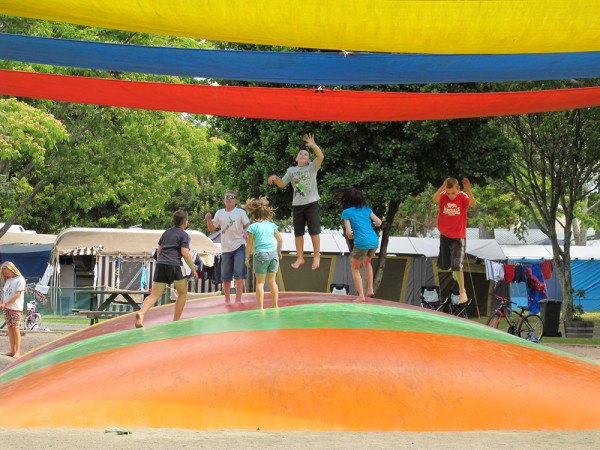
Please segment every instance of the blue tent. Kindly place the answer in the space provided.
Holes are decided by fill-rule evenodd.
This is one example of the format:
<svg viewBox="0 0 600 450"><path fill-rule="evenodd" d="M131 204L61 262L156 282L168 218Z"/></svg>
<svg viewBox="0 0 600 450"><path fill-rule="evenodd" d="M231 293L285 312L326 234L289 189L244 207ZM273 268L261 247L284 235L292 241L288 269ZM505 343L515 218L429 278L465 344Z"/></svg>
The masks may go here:
<svg viewBox="0 0 600 450"><path fill-rule="evenodd" d="M42 277L50 260L51 254L54 244L39 244L37 245L0 245L0 264L9 261L14 263L26 279L38 279Z"/></svg>
<svg viewBox="0 0 600 450"><path fill-rule="evenodd" d="M585 298L580 300L585 311L600 311L600 279L598 275L600 271L600 247L586 246L571 246L571 267L572 283L574 291L585 290ZM503 245L502 249L511 263L534 263L553 259L552 246L540 245ZM549 298L563 301L563 294L554 268L552 280L545 280ZM511 298L519 304L527 304L525 283L513 283L511 287Z"/></svg>

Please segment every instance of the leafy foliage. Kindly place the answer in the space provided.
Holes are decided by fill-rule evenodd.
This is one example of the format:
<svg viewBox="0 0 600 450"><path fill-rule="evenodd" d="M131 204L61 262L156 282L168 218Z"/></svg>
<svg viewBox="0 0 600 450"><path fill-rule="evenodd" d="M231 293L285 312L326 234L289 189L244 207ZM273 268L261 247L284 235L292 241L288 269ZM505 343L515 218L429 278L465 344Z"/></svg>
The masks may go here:
<svg viewBox="0 0 600 450"><path fill-rule="evenodd" d="M43 169L32 173L26 178L29 185L40 184L40 191L24 205L20 221L29 228L44 232L56 232L67 226L83 226L120 227L140 224L160 227L169 226L172 210L187 207L196 210L198 205L189 199L203 192L207 193L219 187L213 176L218 143L208 138L202 117L154 111L132 110L76 104L28 100L29 104L56 117L69 132L70 139L56 146L56 151L46 159ZM111 42L188 47L203 47L208 44L192 39L142 34L9 17L0 17L0 29L5 32L51 37ZM166 81L177 83L183 80L172 77L117 73L3 61L0 66L4 68L51 73L149 81ZM14 190L12 197L17 205L23 192ZM176 205L174 200L187 198L185 205ZM14 209L3 209L4 218L10 215ZM30 152L32 158L36 156L32 145ZM2 163L7 161L3 154ZM201 81L185 80L192 83Z"/></svg>
<svg viewBox="0 0 600 450"><path fill-rule="evenodd" d="M42 188L42 185L36 186L39 182L40 174L48 170L52 166L47 162L52 160L58 152L58 145L69 138L66 128L50 114L41 111L13 98L8 99L0 99L0 196L1 214L5 224L3 234L15 220L7 220L18 212L23 199Z"/></svg>
<svg viewBox="0 0 600 450"><path fill-rule="evenodd" d="M351 186L362 190L370 206L384 221L378 271L384 267L388 240L393 228L395 216L401 203L411 197L422 193L429 183L440 184L447 176L468 177L474 182L485 183L488 177L508 176L509 160L514 146L503 137L488 119L477 119L427 122L349 123L342 122L330 123L269 121L238 118L214 117L209 120L212 133L225 139L228 144L222 147L218 170L227 185L238 190L245 196L267 195L277 210L277 218L289 217L291 208L290 191L268 186L266 182L270 174L283 175L288 167L293 165L296 154L303 147L302 136L308 132L313 132L326 157L319 175L319 185L322 225L332 228L341 228L340 214L332 199L334 189ZM445 86L380 86L372 88L382 91L430 92L439 89L455 91L473 90L473 86L449 85ZM222 44L228 48L242 48L234 44ZM218 80L222 84L248 85Z"/></svg>
<svg viewBox="0 0 600 450"><path fill-rule="evenodd" d="M554 254L554 261L565 298L564 303L565 316L569 320L573 313L572 282L570 264L570 251L572 232L572 226L579 203L598 190L598 174L600 170L600 108L588 108L579 110L511 117L499 119L506 133L512 137L519 147L516 157L512 159L513 167L510 185L519 199L528 209L533 220L551 240ZM557 225L562 229L564 236L564 244L560 246Z"/></svg>

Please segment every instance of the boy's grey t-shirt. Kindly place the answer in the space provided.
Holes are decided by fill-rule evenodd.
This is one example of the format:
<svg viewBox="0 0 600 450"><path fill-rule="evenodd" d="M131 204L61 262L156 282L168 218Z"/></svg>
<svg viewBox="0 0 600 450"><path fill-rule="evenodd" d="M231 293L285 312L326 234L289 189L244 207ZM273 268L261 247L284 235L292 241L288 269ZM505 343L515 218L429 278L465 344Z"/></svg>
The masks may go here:
<svg viewBox="0 0 600 450"><path fill-rule="evenodd" d="M315 161L311 161L308 165L300 167L301 166L293 166L288 168L282 180L282 182L286 185L291 182L293 189L293 197L292 206L303 205L315 202L320 199L317 186L317 173L320 167L316 163Z"/></svg>
<svg viewBox="0 0 600 450"><path fill-rule="evenodd" d="M190 248L190 238L186 231L179 227L174 226L166 230L160 238L158 243L160 247L160 253L157 260L157 263L178 266L183 266L181 248Z"/></svg>

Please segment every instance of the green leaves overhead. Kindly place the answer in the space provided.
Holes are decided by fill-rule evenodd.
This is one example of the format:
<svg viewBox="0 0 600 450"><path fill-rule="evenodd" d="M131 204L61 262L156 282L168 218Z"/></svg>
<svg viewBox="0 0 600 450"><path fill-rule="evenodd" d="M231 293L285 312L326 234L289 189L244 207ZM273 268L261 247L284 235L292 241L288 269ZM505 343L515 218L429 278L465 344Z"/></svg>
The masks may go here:
<svg viewBox="0 0 600 450"><path fill-rule="evenodd" d="M25 152L40 170L26 174L27 185L38 185L42 188L35 198L25 199L23 189L13 191L14 206L24 201L29 202L21 216L20 222L41 232L54 232L67 226L112 226L119 227L151 223L158 227L169 225L173 206L170 199L178 192L195 195L205 174L214 172L217 143L208 140L202 117L171 113L30 100L21 109L33 117L33 110L40 116L54 116L68 139L59 140L60 132L51 128L52 121L35 127L35 132L28 131L30 127L23 113L17 114L12 110L4 119L14 130L10 142L0 143L0 162L9 178L16 175L19 167L12 162L9 172L6 162L17 157L14 147L17 141L20 154ZM188 47L202 47L208 45L193 39L149 35L0 16L0 31L21 34L109 42ZM137 74L128 74L1 61L2 68L74 75L180 83L199 81ZM4 222L10 218L14 209L3 208L2 213ZM39 220L40 207L45 211L46 220Z"/></svg>
<svg viewBox="0 0 600 450"><path fill-rule="evenodd" d="M55 149L58 142L64 141L69 137L65 126L50 114L46 113L13 98L0 99L0 159L4 162L9 160L15 163L27 164L31 163L38 169L44 166L47 151Z"/></svg>

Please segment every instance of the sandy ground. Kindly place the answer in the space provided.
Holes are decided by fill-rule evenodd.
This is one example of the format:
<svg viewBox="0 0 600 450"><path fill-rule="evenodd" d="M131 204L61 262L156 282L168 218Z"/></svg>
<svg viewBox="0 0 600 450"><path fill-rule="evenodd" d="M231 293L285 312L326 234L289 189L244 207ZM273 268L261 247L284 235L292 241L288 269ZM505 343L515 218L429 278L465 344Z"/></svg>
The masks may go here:
<svg viewBox="0 0 600 450"><path fill-rule="evenodd" d="M551 449L555 448L576 449L600 448L600 417L598 431L576 432L572 431L530 432L497 431L458 433L400 433L394 432L380 433L314 432L277 432L234 430L202 431L171 429L135 429L128 435L118 435L95 429L0 429L1 448L22 449L42 448L61 449L175 449L208 448L233 449L304 449L308 448L347 449L387 449L391 448L410 449L464 449L486 450L503 448ZM23 353L64 336L66 332L40 332L29 332L22 340ZM600 364L600 347L552 344L551 346ZM0 334L0 352L8 349L8 337ZM12 360L8 357L0 356L0 371ZM3 421L11 419L4 417Z"/></svg>
<svg viewBox="0 0 600 450"><path fill-rule="evenodd" d="M80 429L26 430L0 430L0 437L3 448L9 449L112 449L196 449L200 448L221 449L395 449L466 449L481 450L525 448L529 450L548 449L589 449L598 448L600 441L600 432L504 432L434 433L397 433L285 432L244 431L239 430L209 431L199 431L164 429L133 430L131 435L120 435L108 434L101 430Z"/></svg>

